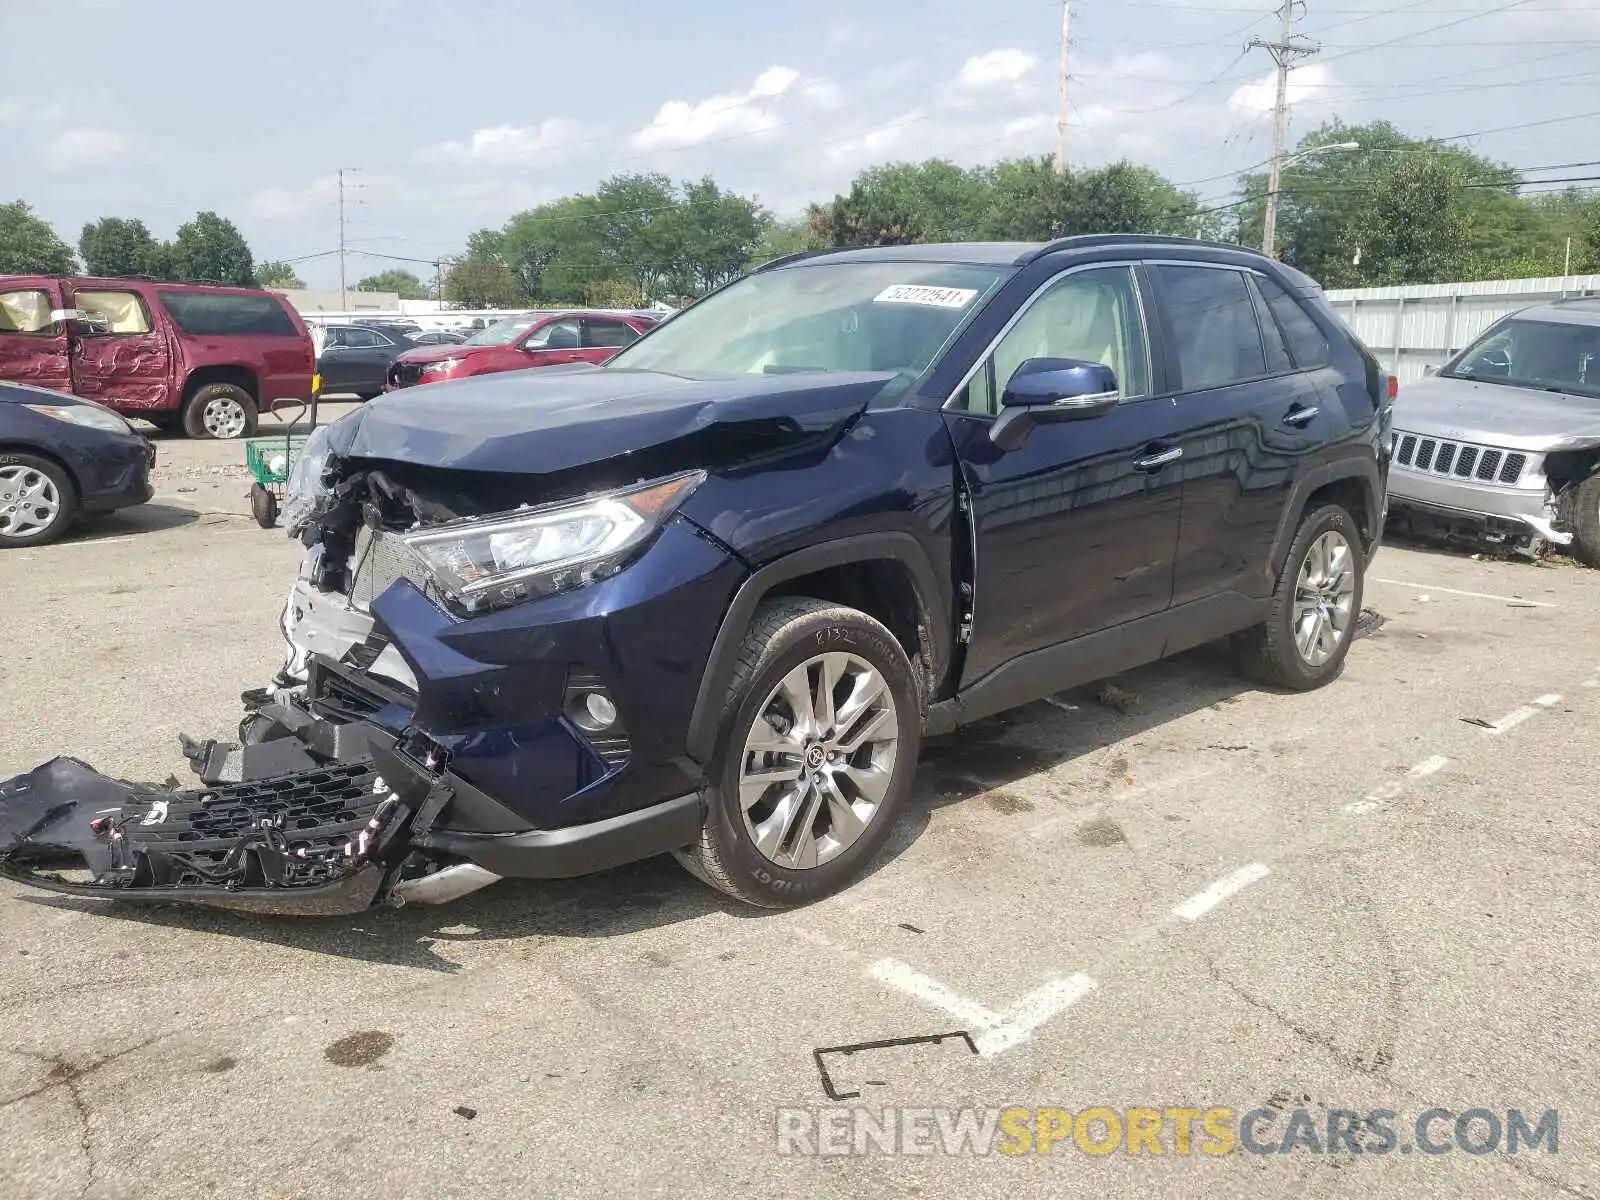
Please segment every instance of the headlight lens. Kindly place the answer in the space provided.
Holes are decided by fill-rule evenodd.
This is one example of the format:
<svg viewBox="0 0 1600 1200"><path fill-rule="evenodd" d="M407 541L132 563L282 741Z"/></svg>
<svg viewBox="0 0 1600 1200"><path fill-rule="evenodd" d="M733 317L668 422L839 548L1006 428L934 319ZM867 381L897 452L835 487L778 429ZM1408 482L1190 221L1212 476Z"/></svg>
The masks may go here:
<svg viewBox="0 0 1600 1200"><path fill-rule="evenodd" d="M26 407L37 413L69 423L93 428L112 433L133 434L132 428L126 420L110 410L94 404L71 404L65 405L43 404L27 404Z"/></svg>
<svg viewBox="0 0 1600 1200"><path fill-rule="evenodd" d="M566 590L612 575L659 530L706 475L696 471L622 490L491 519L459 523L401 536L449 596L466 611L475 613Z"/></svg>
<svg viewBox="0 0 1600 1200"><path fill-rule="evenodd" d="M308 436L292 469L286 486L282 517L283 525L289 537L296 538L304 524L314 513L318 503L327 490L323 480L330 456L329 443L331 425L318 425Z"/></svg>
<svg viewBox="0 0 1600 1200"><path fill-rule="evenodd" d="M421 374L426 375L442 373L451 370L460 365L465 360L460 357L454 357L423 364L420 369Z"/></svg>

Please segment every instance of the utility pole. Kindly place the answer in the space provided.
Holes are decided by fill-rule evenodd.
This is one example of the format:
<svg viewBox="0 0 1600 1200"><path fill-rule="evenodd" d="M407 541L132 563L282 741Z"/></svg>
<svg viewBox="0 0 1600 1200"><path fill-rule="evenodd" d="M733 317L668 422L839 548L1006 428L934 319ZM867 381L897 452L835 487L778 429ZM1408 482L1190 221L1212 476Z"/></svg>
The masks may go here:
<svg viewBox="0 0 1600 1200"><path fill-rule="evenodd" d="M338 213L338 253L341 301L340 306L341 312L348 311L346 288L345 204L344 199L344 169L340 168L337 173Z"/></svg>
<svg viewBox="0 0 1600 1200"><path fill-rule="evenodd" d="M1062 11L1059 80L1059 101L1057 146L1054 162L1054 171L1057 176L1065 175L1068 120L1068 73L1072 0L1063 0Z"/></svg>
<svg viewBox="0 0 1600 1200"><path fill-rule="evenodd" d="M1278 205L1287 131L1288 106L1287 93L1288 74L1295 60L1315 53L1321 48L1315 43L1293 32L1296 12L1301 0L1284 0L1277 12L1281 21L1279 38L1275 43L1253 37L1245 49L1265 48L1276 63L1276 96L1273 121L1272 155L1266 201L1262 250L1268 257L1277 257L1276 232Z"/></svg>

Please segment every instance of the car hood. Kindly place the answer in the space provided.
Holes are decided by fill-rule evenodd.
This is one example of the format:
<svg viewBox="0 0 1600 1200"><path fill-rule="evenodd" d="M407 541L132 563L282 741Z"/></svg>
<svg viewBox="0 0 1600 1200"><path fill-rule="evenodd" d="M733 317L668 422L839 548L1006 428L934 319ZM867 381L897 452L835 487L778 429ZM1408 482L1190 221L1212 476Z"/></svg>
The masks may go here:
<svg viewBox="0 0 1600 1200"><path fill-rule="evenodd" d="M1545 452L1600 442L1600 399L1483 381L1433 376L1409 384L1399 392L1394 405L1394 423L1397 430L1534 452Z"/></svg>
<svg viewBox="0 0 1600 1200"><path fill-rule="evenodd" d="M819 440L830 440L896 376L892 373L802 373L693 379L665 373L576 366L482 376L392 392L368 403L331 427L329 447L337 456L463 471L548 476L605 463L623 466L637 462L640 478L654 470L722 466Z"/></svg>
<svg viewBox="0 0 1600 1200"><path fill-rule="evenodd" d="M467 346L459 343L453 344L424 344L407 349L398 356L396 361L419 364L454 359L467 358L497 349L504 349L508 347Z"/></svg>

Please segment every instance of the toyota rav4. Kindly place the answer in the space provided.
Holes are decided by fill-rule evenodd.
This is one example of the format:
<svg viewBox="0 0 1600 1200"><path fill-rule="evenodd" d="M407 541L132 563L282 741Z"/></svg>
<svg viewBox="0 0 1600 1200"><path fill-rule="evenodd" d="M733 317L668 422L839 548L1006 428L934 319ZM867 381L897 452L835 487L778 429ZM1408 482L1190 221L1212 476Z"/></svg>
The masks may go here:
<svg viewBox="0 0 1600 1200"><path fill-rule="evenodd" d="M570 877L669 851L703 881L756 906L793 906L841 888L867 868L908 798L923 737L1227 636L1247 671L1277 688L1314 689L1338 675L1355 633L1365 572L1382 530L1393 385L1304 276L1250 251L1178 239L1099 235L1043 244L922 245L832 252L778 260L702 300L600 366L565 367L393 392L316 433L293 477L284 521L308 549L283 614L287 661L271 686L248 694L238 743L185 741L201 786L127 785L61 758L0 786L0 870L55 890L297 912L352 911L378 902L444 901L504 877Z"/></svg>

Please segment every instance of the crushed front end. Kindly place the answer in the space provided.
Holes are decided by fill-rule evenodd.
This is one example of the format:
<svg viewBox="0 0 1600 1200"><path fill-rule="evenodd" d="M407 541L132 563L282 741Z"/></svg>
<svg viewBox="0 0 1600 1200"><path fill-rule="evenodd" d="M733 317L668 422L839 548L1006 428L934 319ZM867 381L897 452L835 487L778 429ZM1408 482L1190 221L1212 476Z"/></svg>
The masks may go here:
<svg viewBox="0 0 1600 1200"><path fill-rule="evenodd" d="M641 543L607 559L577 588L540 588L525 578L513 584L514 605L450 591L458 576L419 555L418 537L528 537L528 515L563 511L563 501L507 493L504 481L465 481L465 493L425 484L450 474L381 467L343 463L300 530L308 549L282 615L286 660L271 686L247 693L237 741L183 741L199 783L193 788L115 781L72 759L58 759L0 786L0 874L53 891L151 901L178 900L283 914L352 912L380 903L444 902L507 876L562 878L601 870L688 844L699 834L702 771L684 755L686 723L716 624L745 569L717 542L669 509ZM662 498L626 485L608 492L649 512Z"/></svg>

